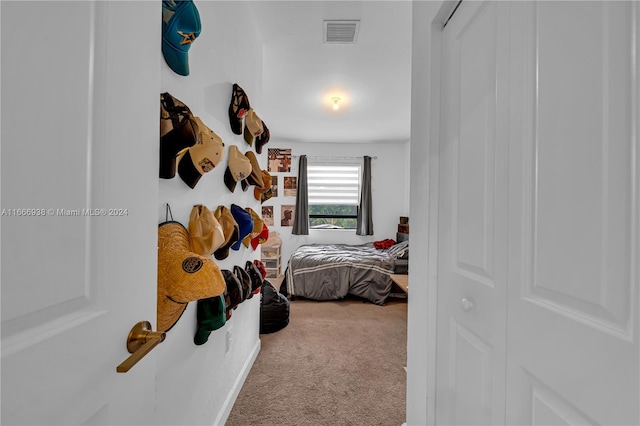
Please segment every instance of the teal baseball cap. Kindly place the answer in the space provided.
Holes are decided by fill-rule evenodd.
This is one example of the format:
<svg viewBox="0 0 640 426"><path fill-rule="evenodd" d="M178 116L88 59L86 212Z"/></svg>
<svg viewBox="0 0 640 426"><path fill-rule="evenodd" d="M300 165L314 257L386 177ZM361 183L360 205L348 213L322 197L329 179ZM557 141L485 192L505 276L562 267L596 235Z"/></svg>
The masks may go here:
<svg viewBox="0 0 640 426"><path fill-rule="evenodd" d="M162 38L162 52L166 62L173 71L180 75L187 76L189 73L188 52L192 44L200 34L201 30L201 22L199 13L195 5L192 0L163 0L162 5L162 29L163 33Z"/></svg>

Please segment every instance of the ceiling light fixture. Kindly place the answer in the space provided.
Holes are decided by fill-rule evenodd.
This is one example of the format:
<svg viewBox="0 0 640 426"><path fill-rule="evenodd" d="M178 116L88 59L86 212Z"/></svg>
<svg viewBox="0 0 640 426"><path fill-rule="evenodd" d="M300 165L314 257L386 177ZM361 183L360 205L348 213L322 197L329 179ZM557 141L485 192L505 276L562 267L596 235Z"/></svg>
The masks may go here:
<svg viewBox="0 0 640 426"><path fill-rule="evenodd" d="M339 108L339 103L341 99L340 97L332 97L331 100L333 103L334 104L332 106L334 110L338 110Z"/></svg>

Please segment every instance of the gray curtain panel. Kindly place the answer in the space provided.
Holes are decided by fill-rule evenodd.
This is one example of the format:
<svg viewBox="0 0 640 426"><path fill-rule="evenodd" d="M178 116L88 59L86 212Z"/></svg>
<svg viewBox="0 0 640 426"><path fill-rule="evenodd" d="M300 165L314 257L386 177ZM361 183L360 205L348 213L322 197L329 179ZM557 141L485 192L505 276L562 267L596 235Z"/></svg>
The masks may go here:
<svg viewBox="0 0 640 426"><path fill-rule="evenodd" d="M371 156L364 156L364 163L361 192L357 218L356 231L356 235L374 235L372 213L371 179Z"/></svg>
<svg viewBox="0 0 640 426"><path fill-rule="evenodd" d="M297 235L309 235L309 220L307 170L307 159L306 155L300 155L299 162L297 184L296 203L292 234Z"/></svg>

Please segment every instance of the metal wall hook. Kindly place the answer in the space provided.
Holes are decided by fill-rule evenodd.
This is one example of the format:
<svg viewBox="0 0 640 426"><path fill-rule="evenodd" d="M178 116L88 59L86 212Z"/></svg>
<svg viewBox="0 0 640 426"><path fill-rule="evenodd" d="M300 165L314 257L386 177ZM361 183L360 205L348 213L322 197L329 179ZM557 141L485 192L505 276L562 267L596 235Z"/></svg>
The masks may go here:
<svg viewBox="0 0 640 426"><path fill-rule="evenodd" d="M166 336L166 332L156 332L152 331L150 322L146 321L140 321L131 330L127 338L127 349L132 355L119 365L117 366L116 371L119 372L127 372L139 361L155 347L164 340Z"/></svg>

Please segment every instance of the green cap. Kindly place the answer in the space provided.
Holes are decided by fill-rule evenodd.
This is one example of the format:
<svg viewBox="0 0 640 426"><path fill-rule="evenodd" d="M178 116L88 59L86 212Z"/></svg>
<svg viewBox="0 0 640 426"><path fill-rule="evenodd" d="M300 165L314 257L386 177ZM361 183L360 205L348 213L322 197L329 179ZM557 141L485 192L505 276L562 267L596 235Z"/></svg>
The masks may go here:
<svg viewBox="0 0 640 426"><path fill-rule="evenodd" d="M197 346L206 343L212 331L217 330L226 324L226 316L224 294L218 296L210 298L198 300L197 305L197 321L198 327L194 338L194 342Z"/></svg>

